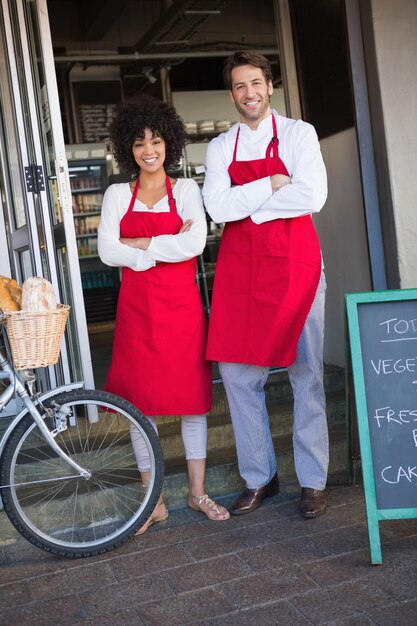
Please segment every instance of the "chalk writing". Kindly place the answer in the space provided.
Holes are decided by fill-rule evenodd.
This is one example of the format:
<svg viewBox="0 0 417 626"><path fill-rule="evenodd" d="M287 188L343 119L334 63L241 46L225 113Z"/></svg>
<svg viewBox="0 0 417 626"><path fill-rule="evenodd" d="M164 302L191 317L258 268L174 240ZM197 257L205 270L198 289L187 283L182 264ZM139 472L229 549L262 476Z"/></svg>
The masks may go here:
<svg viewBox="0 0 417 626"><path fill-rule="evenodd" d="M388 406L380 408L377 408L375 412L374 417L377 421L378 427L381 427L381 422L386 421L386 423L391 423L391 422L402 425L407 424L414 422L412 421L417 422L417 409L410 410L408 409L396 411L392 409Z"/></svg>
<svg viewBox="0 0 417 626"><path fill-rule="evenodd" d="M378 374L390 374L407 372L411 372L413 373L417 371L417 357L410 357L412 358L388 359L379 359L375 361L371 358L371 364L374 370Z"/></svg>
<svg viewBox="0 0 417 626"><path fill-rule="evenodd" d="M417 466L411 467L410 466L406 467L399 466L396 470L391 466L386 466L381 472L381 476L383 480L387 483L392 484L398 484L401 480L405 480L411 483L417 482Z"/></svg>
<svg viewBox="0 0 417 626"><path fill-rule="evenodd" d="M373 302L358 306L358 318L360 330L364 381L366 390L366 400L372 461L377 502L378 508L393 509L417 506L417 403L416 399L417 361L416 340L417 342L417 301L404 301Z"/></svg>
<svg viewBox="0 0 417 626"><path fill-rule="evenodd" d="M385 329L388 335L396 335L388 339L381 339L382 342L398 341L403 340L417 340L417 319L412 319L408 320L404 319L399 319L397 317L382 321L379 325ZM416 333L416 336L402 337L397 336L402 335L406 333Z"/></svg>

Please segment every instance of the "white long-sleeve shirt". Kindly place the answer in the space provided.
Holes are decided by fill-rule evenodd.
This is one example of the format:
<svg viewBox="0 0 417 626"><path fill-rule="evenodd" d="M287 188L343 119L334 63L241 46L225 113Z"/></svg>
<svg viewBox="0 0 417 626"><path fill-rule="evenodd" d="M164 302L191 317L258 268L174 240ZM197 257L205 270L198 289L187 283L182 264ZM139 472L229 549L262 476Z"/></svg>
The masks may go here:
<svg viewBox="0 0 417 626"><path fill-rule="evenodd" d="M241 185L233 186L227 169L232 161L237 132L240 127L236 160L241 161L260 159L265 157L266 150L273 134L271 115L262 120L257 129L253 130L244 123L237 124L211 141L206 152L206 171L203 189L203 197L206 208L213 221L219 223L239 220L250 216L254 223L259 224L276 219L297 217L320 211L327 197L327 176L316 131L313 126L303 121L283 117L273 110L277 123L277 130L279 141L279 155L286 167L292 182L273 193L269 176Z"/></svg>
<svg viewBox="0 0 417 626"><path fill-rule="evenodd" d="M123 217L127 212L132 195L129 183L113 184L106 190L103 200L100 224L98 230L98 253L103 263L113 267L128 267L136 271L143 271L155 266L157 261L172 262L180 262L194 257L202 253L206 242L207 232L207 224L200 190L197 183L191 179L178 179L173 187L173 196L176 202L177 211L183 222L189 219L193 222L191 229L187 232L174 235L160 235L151 238L151 242L147 250L141 250L120 242L120 223ZM136 199L133 211L144 212L169 212L168 195L155 204L151 211L143 202Z"/></svg>

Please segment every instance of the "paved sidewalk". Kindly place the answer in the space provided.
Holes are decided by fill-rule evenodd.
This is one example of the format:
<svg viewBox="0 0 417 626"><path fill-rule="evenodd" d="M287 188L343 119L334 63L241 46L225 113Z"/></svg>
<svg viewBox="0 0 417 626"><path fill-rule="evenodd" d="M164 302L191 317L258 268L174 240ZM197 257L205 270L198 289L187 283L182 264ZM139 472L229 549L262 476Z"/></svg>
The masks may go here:
<svg viewBox="0 0 417 626"><path fill-rule="evenodd" d="M397 520L380 524L383 550L383 566L371 566L362 489L358 487L333 487L329 489L329 510L322 518L307 521L300 519L297 512L298 489L290 485L285 493L267 501L254 513L217 523L206 521L202 514L186 509L173 511L167 523L156 525L140 538L134 538L117 550L97 558L70 560L56 558L37 549L16 535L0 543L0 624L41 626L67 624L113 626L202 624L206 626L217 626L335 624L342 626L394 625L417 625L417 520ZM221 501L227 505L233 501L233 496Z"/></svg>

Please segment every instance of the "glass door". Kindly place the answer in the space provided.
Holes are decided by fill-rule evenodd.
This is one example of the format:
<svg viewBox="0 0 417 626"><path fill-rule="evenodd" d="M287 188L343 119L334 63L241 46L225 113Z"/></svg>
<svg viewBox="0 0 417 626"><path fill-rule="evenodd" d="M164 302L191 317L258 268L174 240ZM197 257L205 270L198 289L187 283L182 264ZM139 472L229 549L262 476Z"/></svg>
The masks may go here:
<svg viewBox="0 0 417 626"><path fill-rule="evenodd" d="M49 370L50 384L59 384L73 380L84 380L87 387L93 387L94 383L72 209L72 203L50 33L46 0L1 0L2 56L0 105L2 141L2 149L5 153L2 168L2 175L5 185L4 210L9 239L8 243L11 267L20 281L31 275L43 276L52 282L61 302L71 305L71 314L59 364Z"/></svg>

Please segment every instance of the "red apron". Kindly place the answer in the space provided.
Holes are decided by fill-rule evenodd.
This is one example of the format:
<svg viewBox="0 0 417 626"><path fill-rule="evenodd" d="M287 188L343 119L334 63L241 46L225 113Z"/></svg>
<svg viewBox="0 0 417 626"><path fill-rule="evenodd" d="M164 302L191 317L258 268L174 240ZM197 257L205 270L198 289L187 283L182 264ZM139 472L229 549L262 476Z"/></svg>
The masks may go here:
<svg viewBox="0 0 417 626"><path fill-rule="evenodd" d="M117 310L112 358L105 389L124 397L135 405L146 415L167 415L202 414L210 411L212 385L211 364L205 360L205 352L207 323L196 281L196 258L177 263L160 263L146 271L137 271L124 267L122 271L122 280ZM145 212L133 211L139 182L137 181L128 210L119 224L121 236L129 238L157 236L167 234L177 234L183 222L177 212L169 178L166 182L170 212Z"/></svg>
<svg viewBox="0 0 417 626"><path fill-rule="evenodd" d="M216 265L206 358L218 361L244 363L262 366L290 366L295 360L298 340L315 296L321 272L321 255L319 241L310 215L295 218L279 219L257 225L249 218L227 223L222 236ZM268 146L265 158L248 161L236 161L239 131L236 137L233 158L228 170L233 185L240 185L278 173L289 175L285 165L279 157L276 121L272 114L273 136Z"/></svg>

